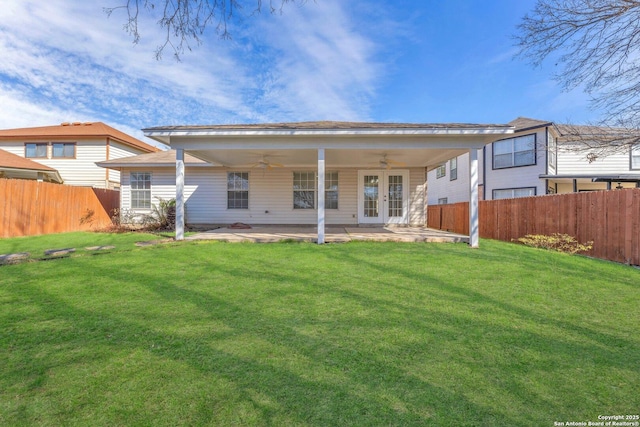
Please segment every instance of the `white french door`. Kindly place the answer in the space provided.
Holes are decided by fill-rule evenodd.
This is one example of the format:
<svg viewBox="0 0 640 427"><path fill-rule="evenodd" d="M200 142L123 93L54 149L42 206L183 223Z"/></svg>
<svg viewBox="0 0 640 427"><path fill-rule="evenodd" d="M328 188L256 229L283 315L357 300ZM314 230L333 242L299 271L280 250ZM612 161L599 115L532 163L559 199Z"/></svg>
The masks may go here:
<svg viewBox="0 0 640 427"><path fill-rule="evenodd" d="M409 172L405 170L360 170L358 174L358 217L359 223L370 224L408 224L409 200Z"/></svg>

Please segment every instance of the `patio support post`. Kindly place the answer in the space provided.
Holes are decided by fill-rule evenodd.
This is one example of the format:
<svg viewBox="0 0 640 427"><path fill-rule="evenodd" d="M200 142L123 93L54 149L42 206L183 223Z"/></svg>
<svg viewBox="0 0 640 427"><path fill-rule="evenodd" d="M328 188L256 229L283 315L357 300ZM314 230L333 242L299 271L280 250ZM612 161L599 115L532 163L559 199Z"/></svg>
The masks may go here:
<svg viewBox="0 0 640 427"><path fill-rule="evenodd" d="M317 244L323 244L325 240L325 152L324 148L318 148L318 181L317 185L318 191L318 207L317 211L318 215L317 222Z"/></svg>
<svg viewBox="0 0 640 427"><path fill-rule="evenodd" d="M470 184L469 219L469 244L471 248L479 248L479 220L478 181L478 149L471 149L469 152L469 168Z"/></svg>
<svg viewBox="0 0 640 427"><path fill-rule="evenodd" d="M184 240L184 227L185 223L184 212L184 189L185 177L184 154L184 149L176 149L176 209L175 240Z"/></svg>

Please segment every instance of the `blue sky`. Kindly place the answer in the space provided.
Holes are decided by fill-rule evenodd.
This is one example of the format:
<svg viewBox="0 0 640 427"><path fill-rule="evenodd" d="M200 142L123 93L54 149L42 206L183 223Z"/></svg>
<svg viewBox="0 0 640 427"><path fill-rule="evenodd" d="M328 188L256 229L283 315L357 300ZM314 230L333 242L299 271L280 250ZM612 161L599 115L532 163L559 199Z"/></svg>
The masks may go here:
<svg viewBox="0 0 640 427"><path fill-rule="evenodd" d="M562 122L584 123L598 119L598 113L589 109L588 97L579 90L563 93L552 77L555 65L551 62L537 69L514 57L516 51L512 37L522 16L534 6L535 0L446 0L309 0L305 6L286 5L283 14L248 15L231 28L233 40L222 40L212 31L204 35L203 45L195 46L176 63L169 50L159 62L153 54L163 35L150 16L140 21L142 39L136 46L122 28L127 16L118 10L108 18L102 7L117 6L125 0L4 0L0 15L0 128L52 125L65 121L102 121L144 140L141 128L161 125L243 123L324 120L423 122L505 123L519 116Z"/></svg>

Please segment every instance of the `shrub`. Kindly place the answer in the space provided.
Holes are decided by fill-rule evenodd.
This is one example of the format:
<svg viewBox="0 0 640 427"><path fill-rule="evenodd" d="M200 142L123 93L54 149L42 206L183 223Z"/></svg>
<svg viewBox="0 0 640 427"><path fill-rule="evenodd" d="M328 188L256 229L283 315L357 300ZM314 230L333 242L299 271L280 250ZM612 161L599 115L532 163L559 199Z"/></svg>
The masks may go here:
<svg viewBox="0 0 640 427"><path fill-rule="evenodd" d="M156 197L159 201L158 205L154 204L152 206L152 212L144 218L143 222L146 227L152 229L174 229L175 224L176 200L172 199L167 200L159 197Z"/></svg>
<svg viewBox="0 0 640 427"><path fill-rule="evenodd" d="M571 254L582 252L587 252L593 248L593 241L582 243L578 242L574 237L566 234L555 233L550 235L535 235L531 234L517 239L517 241L527 246L546 249Z"/></svg>

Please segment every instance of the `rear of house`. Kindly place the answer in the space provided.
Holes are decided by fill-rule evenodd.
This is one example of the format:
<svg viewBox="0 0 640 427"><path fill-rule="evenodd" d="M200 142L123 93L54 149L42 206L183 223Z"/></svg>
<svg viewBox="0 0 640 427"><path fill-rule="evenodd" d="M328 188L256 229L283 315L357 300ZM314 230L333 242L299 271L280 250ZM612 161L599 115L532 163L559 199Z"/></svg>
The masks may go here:
<svg viewBox="0 0 640 427"><path fill-rule="evenodd" d="M511 125L321 122L266 124L191 126L171 126L145 129L146 135L174 148L173 159L161 158L154 154L101 162L100 166L121 171L122 208L138 214L148 211L160 199L176 198L177 215L176 237L180 238L181 224L228 224L238 222L254 224L301 224L316 225L321 244L325 225L424 225L426 221L426 172L444 160L467 153L474 155L460 171L477 178L477 150L498 135L508 135L514 131ZM466 190L470 198L477 197L477 186L470 185ZM477 221L477 213L473 207L469 217ZM472 247L478 243L476 236L470 239Z"/></svg>

